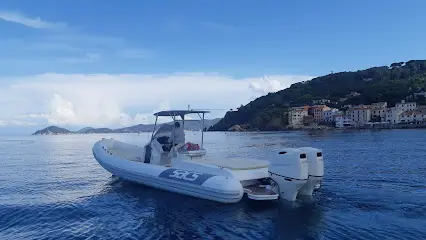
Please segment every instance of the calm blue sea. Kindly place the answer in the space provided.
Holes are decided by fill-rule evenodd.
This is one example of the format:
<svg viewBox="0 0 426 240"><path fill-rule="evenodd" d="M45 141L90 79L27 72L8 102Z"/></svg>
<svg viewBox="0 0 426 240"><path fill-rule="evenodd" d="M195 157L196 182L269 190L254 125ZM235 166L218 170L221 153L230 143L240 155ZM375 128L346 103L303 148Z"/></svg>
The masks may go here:
<svg viewBox="0 0 426 240"><path fill-rule="evenodd" d="M385 130L380 131L349 131L313 133L297 132L263 133L205 133L205 145L211 155L224 156L245 156L260 159L269 159L282 147L314 146L323 149L325 158L325 179L322 187L313 198L299 199L295 204L281 201L262 203L245 200L232 206L161 191L123 181L112 181L111 174L98 165L92 156L91 149L93 143L104 136L142 145L148 141L149 134L42 136L0 136L0 239L226 239L426 239L426 130ZM199 141L200 133L188 132L187 139Z"/></svg>

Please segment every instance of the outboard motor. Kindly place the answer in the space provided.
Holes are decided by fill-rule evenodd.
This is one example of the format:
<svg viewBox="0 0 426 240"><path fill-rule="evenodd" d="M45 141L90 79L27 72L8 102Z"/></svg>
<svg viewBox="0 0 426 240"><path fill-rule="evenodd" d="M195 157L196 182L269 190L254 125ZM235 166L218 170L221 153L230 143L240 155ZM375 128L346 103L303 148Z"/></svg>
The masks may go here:
<svg viewBox="0 0 426 240"><path fill-rule="evenodd" d="M305 152L306 152L307 156L308 164L308 180L306 184L300 189L299 194L304 195L312 195L313 192L317 185L320 184L323 178L324 172L324 166L322 152L320 149L309 147L305 147L301 148L298 148L301 150Z"/></svg>
<svg viewBox="0 0 426 240"><path fill-rule="evenodd" d="M269 168L270 177L277 183L279 190L279 197L291 201L295 201L297 195L299 191L307 181L308 177L308 171L307 154L303 151L299 149L293 148L284 148L279 152L275 158L271 159L270 163Z"/></svg>

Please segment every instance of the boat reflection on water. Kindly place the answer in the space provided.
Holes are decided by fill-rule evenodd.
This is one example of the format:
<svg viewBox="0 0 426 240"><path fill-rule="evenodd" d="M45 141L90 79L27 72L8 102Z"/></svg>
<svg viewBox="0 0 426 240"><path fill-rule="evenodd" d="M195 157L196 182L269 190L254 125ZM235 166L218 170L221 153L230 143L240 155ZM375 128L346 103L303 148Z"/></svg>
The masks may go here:
<svg viewBox="0 0 426 240"><path fill-rule="evenodd" d="M318 204L316 197L310 196L302 196L295 202L291 202L284 200L279 200L273 203L276 204L261 204L261 202L246 202L244 212L252 214L258 214L257 218L267 220L269 224L265 224L265 237L268 239L318 239L320 235L320 226L323 219L323 207Z"/></svg>
<svg viewBox="0 0 426 240"><path fill-rule="evenodd" d="M154 189L123 180L111 178L110 184L105 184L99 195L94 196L91 200L103 204L111 205L112 201L120 206L114 207L100 207L101 215L119 216L133 232L146 239L154 238L175 237L183 239L192 239L196 238L209 239L216 237L227 239L281 239L293 239L309 237L315 238L317 230L316 226L321 222L322 214L321 208L311 196L307 197L303 196L295 202L290 202L285 200L269 201L251 201L245 197L241 202L234 204L224 204Z"/></svg>

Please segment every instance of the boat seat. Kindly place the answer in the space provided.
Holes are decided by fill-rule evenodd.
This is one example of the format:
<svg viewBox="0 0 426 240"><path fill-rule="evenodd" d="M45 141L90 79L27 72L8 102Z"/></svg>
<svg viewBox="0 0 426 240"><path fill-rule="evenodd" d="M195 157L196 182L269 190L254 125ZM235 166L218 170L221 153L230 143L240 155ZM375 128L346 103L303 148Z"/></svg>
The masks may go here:
<svg viewBox="0 0 426 240"><path fill-rule="evenodd" d="M251 170L255 169L266 168L270 165L268 161L260 160L256 160L245 158L240 157L236 157L234 158L212 159L208 158L204 158L193 160L202 163L210 164L225 168L227 168L233 170Z"/></svg>

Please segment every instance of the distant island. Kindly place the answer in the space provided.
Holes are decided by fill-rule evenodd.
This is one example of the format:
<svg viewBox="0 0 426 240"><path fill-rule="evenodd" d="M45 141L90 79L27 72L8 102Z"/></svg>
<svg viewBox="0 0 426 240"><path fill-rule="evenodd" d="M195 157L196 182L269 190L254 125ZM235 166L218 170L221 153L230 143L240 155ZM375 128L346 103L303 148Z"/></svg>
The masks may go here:
<svg viewBox="0 0 426 240"><path fill-rule="evenodd" d="M104 128L98 128L86 127L81 129L77 131L71 131L67 129L56 126L50 126L35 132L31 135L54 135L77 134L92 134L115 133L131 133L150 132L154 129L154 124L139 124L133 126L116 129ZM190 131L199 131L202 129L201 126L202 125L201 120L186 120L184 129ZM204 128L205 130L220 121L220 117L215 119L204 119ZM157 129L163 124L158 124L156 128ZM172 124L170 121L164 124Z"/></svg>
<svg viewBox="0 0 426 240"><path fill-rule="evenodd" d="M299 129L308 128L319 128L329 125L333 127L333 122L340 121L342 125L359 126L363 124L373 124L379 121L395 124L403 123L418 124L426 122L426 118L418 119L424 109L422 105L426 105L426 60L411 60L406 62L397 62L387 66L374 67L359 71L332 73L306 81L292 84L289 88L257 98L249 103L238 108L229 110L221 120L207 130L212 131L273 131L291 129L298 124ZM360 110L365 112L361 124L355 116ZM327 117L332 116L331 121L327 121Z"/></svg>

